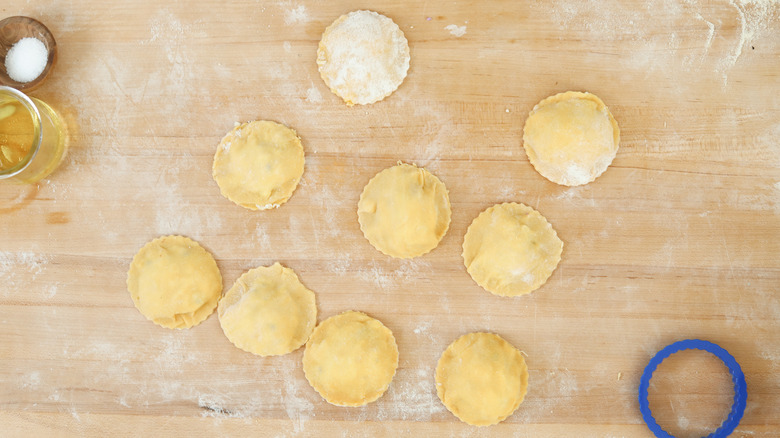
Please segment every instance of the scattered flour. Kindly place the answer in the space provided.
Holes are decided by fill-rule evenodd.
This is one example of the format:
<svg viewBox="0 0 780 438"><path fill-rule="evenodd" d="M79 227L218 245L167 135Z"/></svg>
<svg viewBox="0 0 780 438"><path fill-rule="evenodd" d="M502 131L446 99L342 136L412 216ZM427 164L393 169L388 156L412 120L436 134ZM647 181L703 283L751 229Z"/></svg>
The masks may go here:
<svg viewBox="0 0 780 438"><path fill-rule="evenodd" d="M41 383L41 379L40 372L36 371L31 371L33 372L28 373L21 379L20 384L22 388L29 389L34 389L38 387Z"/></svg>
<svg viewBox="0 0 780 438"><path fill-rule="evenodd" d="M645 38L645 27L643 23L646 17L643 13L630 7L620 1L598 0L566 0L562 2L551 3L541 0L537 0L531 4L538 12L549 14L555 24L568 31L584 31L600 39L624 39L633 40ZM647 6L651 8L656 4L651 2Z"/></svg>
<svg viewBox="0 0 780 438"><path fill-rule="evenodd" d="M748 47L756 40L761 37L769 30L770 24L775 23L780 17L780 5L777 0L729 0L729 5L736 10L739 29L738 38L734 47L734 51L719 62L717 70L723 74L724 85L728 83L728 74L727 70L734 66L742 54L746 47Z"/></svg>
<svg viewBox="0 0 780 438"><path fill-rule="evenodd" d="M165 169L157 182L149 181L150 185L146 194L156 200L155 216L154 220L156 235L179 234L200 240L203 233L219 229L222 225L222 218L221 213L206 205L193 205L184 192L188 186L182 187L180 173L192 172L199 167L194 158L188 152L178 157L168 156L162 156L158 159L167 161L172 164Z"/></svg>
<svg viewBox="0 0 780 438"><path fill-rule="evenodd" d="M416 146L410 159L414 159L416 165L424 167L436 175L440 159L452 144L453 140L462 135L462 124L455 122L456 118L451 113L451 107L441 102L429 102L413 105L413 120L420 120L424 127L412 143ZM411 93L416 94L417 90ZM441 178L441 174L436 176Z"/></svg>
<svg viewBox="0 0 780 438"><path fill-rule="evenodd" d="M0 251L0 275L3 279L3 286L0 295L7 296L19 288L32 282L43 272L44 268L51 260L47 257L31 252L20 252Z"/></svg>
<svg viewBox="0 0 780 438"><path fill-rule="evenodd" d="M44 298L48 300L56 296L57 293L60 285L60 283L57 283L52 285L45 291Z"/></svg>
<svg viewBox="0 0 780 438"><path fill-rule="evenodd" d="M770 34L772 25L780 19L780 8L777 0L728 0L727 7L736 12L732 14L726 9L720 9L718 16L712 16L712 7L704 7L706 2L690 0L648 0L642 8L636 8L615 0L568 0L553 3L537 0L530 4L538 13L546 15L564 31L589 33L589 38L605 42L619 41L631 44L630 55L623 58L624 66L635 71L668 71L674 68L720 74L724 84L728 85L728 73L745 51L760 38ZM679 35L675 32L661 34L648 32L654 27L645 24L657 19L658 10L673 20L669 24L670 29L686 26L698 21L704 25L700 35ZM729 53L719 58L711 57L713 44L718 44L721 39L733 47ZM736 33L731 33L732 21L736 20Z"/></svg>
<svg viewBox="0 0 780 438"><path fill-rule="evenodd" d="M301 96L303 89L300 82L289 80L294 77L292 64L283 58L272 60L267 64L264 71L267 76L278 90L279 95L292 99L295 96ZM285 122L280 120L281 123Z"/></svg>
<svg viewBox="0 0 780 438"><path fill-rule="evenodd" d="M43 256L30 252L20 252L16 253L10 252L0 252L0 276L13 275L13 271L19 267L24 269L33 275L33 280L40 274L44 266L48 264L49 259Z"/></svg>
<svg viewBox="0 0 780 438"><path fill-rule="evenodd" d="M271 367L252 367L258 372L246 374L245 368L250 362L235 365L223 370L227 374L237 375L244 372L246 380L232 379L224 385L219 385L219 390L212 385L187 396L202 409L201 417L224 418L235 418L250 419L254 417L261 417L270 409L276 409L279 403L289 419L292 427L287 430L295 437L304 432L307 421L316 415L314 401L319 398L309 386L296 364L301 357L286 357L273 358L278 363ZM271 387L267 385L256 386L257 382L272 382L282 382L281 387Z"/></svg>
<svg viewBox="0 0 780 438"><path fill-rule="evenodd" d="M430 421L433 416L447 410L438 398L433 380L436 361L426 366L411 368L399 368L388 391L383 397L382 407L377 414L378 419L385 419L411 421Z"/></svg>
<svg viewBox="0 0 780 438"><path fill-rule="evenodd" d="M285 11L285 16L284 20L286 25L292 25L300 23L306 23L309 19L308 14L305 6L301 5L298 6Z"/></svg>
<svg viewBox="0 0 780 438"><path fill-rule="evenodd" d="M258 246L261 251L267 251L271 249L271 244L270 237L265 227L265 225L262 221L258 221L255 231L254 236L254 241L250 242L252 246Z"/></svg>
<svg viewBox="0 0 780 438"><path fill-rule="evenodd" d="M496 191L498 195L498 201L507 202L519 202L517 198L518 195L526 195L525 191L518 189L513 185L514 181L510 179L507 179L501 183Z"/></svg>
<svg viewBox="0 0 780 438"><path fill-rule="evenodd" d="M311 395L308 383L302 376L295 375L295 367L288 366L281 369L282 379L284 386L281 394L284 405L285 412L292 423L294 433L298 434L304 431L305 423L314 415L314 405L307 394Z"/></svg>
<svg viewBox="0 0 780 438"><path fill-rule="evenodd" d="M184 23L167 8L161 8L149 20L150 38L140 41L140 45L147 46L150 62L155 62L159 68L146 76L144 85L138 89L142 96L146 89L155 89L163 96L175 96L175 98L163 98L154 102L159 114L179 114L183 108L190 107L194 98L200 94L191 91L200 88L196 85L201 73L199 65L206 65L198 60L195 52L187 42L194 38L204 38L209 36L199 28L198 22ZM169 117L165 120L168 125L167 129L190 129L190 117ZM136 78L131 79L138 82ZM122 108L124 104L117 107Z"/></svg>
<svg viewBox="0 0 780 438"><path fill-rule="evenodd" d="M312 86L306 90L306 100L311 103L320 103L324 100L323 99L322 95L318 89L312 83Z"/></svg>
<svg viewBox="0 0 780 438"><path fill-rule="evenodd" d="M575 375L567 369L558 370L552 369L544 372L542 377L538 379L539 391L550 395L548 401L556 405L561 404L569 404L571 398L576 396L580 391L579 383Z"/></svg>
<svg viewBox="0 0 780 438"><path fill-rule="evenodd" d="M344 221L338 219L343 216L344 205L339 196L328 183L324 181L320 182L321 176L316 169L306 171L297 191L301 191L301 196L307 196L311 207L307 220L291 216L289 220L288 235L295 236L295 241L300 243L299 247L310 247L312 242L305 237L301 230L307 227L306 222L310 224L315 253L319 255L323 247L339 247L342 252L349 251L350 246L343 236L343 227L334 225Z"/></svg>
<svg viewBox="0 0 780 438"><path fill-rule="evenodd" d="M163 48L166 58L171 65L169 72L169 78L174 80L170 84L182 84L194 77L193 69L190 67L191 62L189 50L187 49L186 40L194 33L191 25L185 25L172 13L165 9L161 9L150 21L149 26L151 37L141 44L158 45Z"/></svg>
<svg viewBox="0 0 780 438"><path fill-rule="evenodd" d="M359 278L364 281L371 282L380 289L387 290L396 285L395 278L392 273L378 266L376 262L372 262L368 268L363 268L359 269L358 274Z"/></svg>
<svg viewBox="0 0 780 438"><path fill-rule="evenodd" d="M710 48L712 44L713 37L715 36L715 32L716 28L714 24L706 19L699 13L697 13L696 18L702 21L706 24L708 29L707 38L705 45L705 54Z"/></svg>
<svg viewBox="0 0 780 438"><path fill-rule="evenodd" d="M367 268L362 268L357 271L358 276L362 281L371 282L380 289L387 290L396 287L399 282L406 282L413 278L420 278L422 273L432 273L432 265L427 261L412 259L401 260L399 266L395 269L387 269L380 266L376 261L372 261Z"/></svg>
<svg viewBox="0 0 780 438"><path fill-rule="evenodd" d="M205 417L228 418L239 418L244 416L239 412L230 410L224 407L231 401L220 395L210 394L200 394L197 398L198 406L203 409L201 416Z"/></svg>
<svg viewBox="0 0 780 438"><path fill-rule="evenodd" d="M413 330L414 333L419 335L420 334L424 334L428 332L428 331L431 327L432 323L429 321L424 321L417 327Z"/></svg>
<svg viewBox="0 0 780 438"><path fill-rule="evenodd" d="M464 24L463 26L459 26L455 24L450 24L445 27L445 29L449 31L450 34L456 37L460 37L466 34L467 27Z"/></svg>
<svg viewBox="0 0 780 438"><path fill-rule="evenodd" d="M351 256L346 253L340 253L331 260L327 267L328 272L333 274L342 275L346 274L351 266Z"/></svg>

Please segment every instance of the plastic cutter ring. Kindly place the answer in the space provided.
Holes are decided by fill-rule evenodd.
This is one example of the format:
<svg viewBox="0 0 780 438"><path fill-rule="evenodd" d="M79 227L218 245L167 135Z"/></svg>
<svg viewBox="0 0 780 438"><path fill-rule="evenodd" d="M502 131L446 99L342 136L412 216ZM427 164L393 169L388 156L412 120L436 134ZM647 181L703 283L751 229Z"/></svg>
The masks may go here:
<svg viewBox="0 0 780 438"><path fill-rule="evenodd" d="M729 414L727 418L716 431L705 438L724 438L731 434L738 425L744 413L747 399L747 390L745 377L738 363L728 351L716 344L707 341L695 339L691 339L676 342L665 347L652 358L646 367L641 377L639 388L639 405L644 420L651 431L659 438L676 438L662 429L658 424L650 411L648 397L648 387L653 374L662 361L671 355L682 350L695 349L710 352L720 359L728 368L734 384L734 401Z"/></svg>

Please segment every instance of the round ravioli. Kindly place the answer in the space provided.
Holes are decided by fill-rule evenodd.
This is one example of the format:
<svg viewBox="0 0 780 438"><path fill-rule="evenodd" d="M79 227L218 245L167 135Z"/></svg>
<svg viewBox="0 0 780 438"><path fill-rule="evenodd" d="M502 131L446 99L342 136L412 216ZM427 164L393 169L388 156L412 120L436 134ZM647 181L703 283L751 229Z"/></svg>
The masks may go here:
<svg viewBox="0 0 780 438"><path fill-rule="evenodd" d="M269 121L254 121L238 125L221 140L214 157L212 174L223 196L241 206L252 210L276 208L288 200L298 185L304 169L304 150L300 139L295 131L283 125Z"/></svg>
<svg viewBox="0 0 780 438"><path fill-rule="evenodd" d="M437 395L448 410L461 420L471 425L480 426L492 425L504 420L516 410L522 402L527 392L528 382L528 369L522 354L514 347L498 335L487 333L469 333L459 338L447 347L438 362L435 375Z"/></svg>
<svg viewBox="0 0 780 438"><path fill-rule="evenodd" d="M478 284L491 293L502 296L515 296L530 293L545 283L560 261L563 245L556 232L542 215L530 207L516 203L504 203L488 208L477 216L467 230L464 240L462 254L467 271Z"/></svg>
<svg viewBox="0 0 780 438"><path fill-rule="evenodd" d="M134 256L128 272L127 285L136 308L148 319L161 326L168 328L188 328L198 324L204 320L214 311L222 292L222 278L213 256L196 242L188 238L180 236L163 236L148 243Z"/></svg>
<svg viewBox="0 0 780 438"><path fill-rule="evenodd" d="M339 406L361 406L376 400L387 390L395 374L398 364L398 349L392 332L379 321L360 312L350 311L328 318L317 326L306 344L303 357L303 370L310 385L329 403Z"/></svg>
<svg viewBox="0 0 780 438"><path fill-rule="evenodd" d="M524 147L531 163L540 174L552 182L567 186L576 186L586 184L594 180L604 172L614 159L618 150L620 134L617 122L602 100L593 94L569 91L546 98L534 107L525 123L523 137Z"/></svg>
<svg viewBox="0 0 780 438"><path fill-rule="evenodd" d="M364 235L375 248L388 255L398 258L410 258L422 255L434 249L448 230L451 217L451 209L447 189L439 179L425 169L408 164L399 163L398 165L381 171L367 183L361 195L358 205L358 219Z"/></svg>
<svg viewBox="0 0 780 438"><path fill-rule="evenodd" d="M305 343L315 326L317 313L314 293L303 285L293 270L276 263L269 267L260 267L250 270L242 275L219 302L218 311L219 320L223 331L229 340L240 349L261 356L280 355L288 353L300 347Z"/></svg>
<svg viewBox="0 0 780 438"><path fill-rule="evenodd" d="M409 67L410 55L408 43L402 31L390 18L371 11L359 10L342 16L332 23L323 33L317 52L317 62L321 77L332 92L343 99L347 105L362 104L370 104L381 100L396 90L406 77Z"/></svg>

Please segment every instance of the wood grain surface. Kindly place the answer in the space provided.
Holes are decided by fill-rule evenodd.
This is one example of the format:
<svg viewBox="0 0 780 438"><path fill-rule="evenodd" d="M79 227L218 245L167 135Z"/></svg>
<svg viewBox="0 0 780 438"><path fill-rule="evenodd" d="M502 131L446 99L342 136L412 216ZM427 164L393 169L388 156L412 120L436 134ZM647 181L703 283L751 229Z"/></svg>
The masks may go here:
<svg viewBox="0 0 780 438"><path fill-rule="evenodd" d="M84 0L9 1L0 6L2 16L25 15L41 20L54 33L60 61L44 85L32 94L58 108L70 126L71 148L62 167L33 187L0 183L0 415L4 436L384 436L649 437L636 397L640 373L655 351L685 337L712 340L730 351L741 364L748 383L747 411L734 436L775 437L780 429L780 10L776 0L432 1L236 1L108 2ZM401 364L387 394L362 409L330 406L307 384L301 369L301 350L282 357L259 358L236 348L222 334L216 315L189 331L165 330L146 320L134 307L125 284L130 259L147 241L164 234L189 235L214 254L228 288L245 270L278 261L294 269L306 286L316 292L320 320L349 309L361 310L379 319L396 334ZM547 284L527 297L501 298L483 291L466 273L460 254L464 230L483 209L505 200L527 203L547 217L565 243L562 261ZM607 103L622 129L620 149L611 167L595 182L575 189L552 184L535 172L522 149L522 127L529 110L544 97L567 90L591 91ZM391 259L372 248L358 229L356 206L361 189L375 173L401 160L426 167L447 185L452 203L452 225L437 250L407 262ZM530 370L529 393L517 412L500 425L480 429L460 423L437 399L433 378L436 361L449 343L470 330L497 332L525 353ZM316 48L323 29L341 14L365 7L390 16L407 35L412 56L409 76L393 95L375 105L348 107L327 89L316 70ZM211 162L220 138L238 121L271 119L297 129L305 146L306 166L301 184L288 203L273 211L251 212L226 201L211 177ZM730 405L730 381L717 360L692 352L665 363L651 387L658 420L679 437L714 431Z"/></svg>

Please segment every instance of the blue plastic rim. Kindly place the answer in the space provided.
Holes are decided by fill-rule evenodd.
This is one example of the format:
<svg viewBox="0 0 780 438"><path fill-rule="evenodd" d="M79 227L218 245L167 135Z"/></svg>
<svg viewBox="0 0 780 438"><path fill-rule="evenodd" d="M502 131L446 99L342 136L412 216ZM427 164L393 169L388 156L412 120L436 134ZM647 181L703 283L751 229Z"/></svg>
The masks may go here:
<svg viewBox="0 0 780 438"><path fill-rule="evenodd" d="M653 374L662 361L674 353L685 350L692 349L707 351L719 358L727 367L731 375L734 386L734 401L727 419L723 422L717 430L704 438L726 438L735 430L743 416L747 399L747 389L745 377L740 366L731 354L726 350L718 345L708 341L692 339L675 342L665 347L652 358L646 367L641 377L639 388L639 405L644 420L651 431L659 438L676 438L665 431L658 425L649 408L648 393L649 384Z"/></svg>

